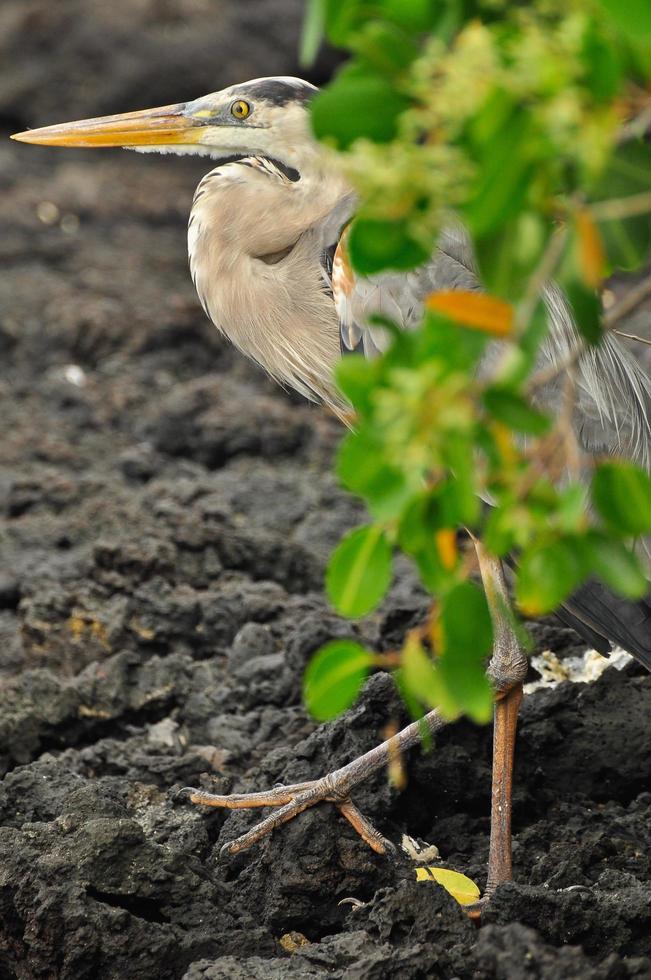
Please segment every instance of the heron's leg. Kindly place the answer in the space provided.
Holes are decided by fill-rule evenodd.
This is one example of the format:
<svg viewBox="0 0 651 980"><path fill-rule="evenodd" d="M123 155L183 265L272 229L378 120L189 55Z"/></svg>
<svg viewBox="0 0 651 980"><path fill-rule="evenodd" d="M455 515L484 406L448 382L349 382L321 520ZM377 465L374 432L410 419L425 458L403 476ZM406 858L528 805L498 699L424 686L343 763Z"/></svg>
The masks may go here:
<svg viewBox="0 0 651 980"><path fill-rule="evenodd" d="M269 806L277 809L245 834L222 847L222 853L233 854L247 849L287 821L320 802L333 802L366 842L381 855L394 848L360 812L350 798L351 790L385 766L395 754L405 752L421 740L423 723L432 734L446 725L448 721L436 709L347 765L319 779L285 786L277 786L268 791L247 794L217 795L189 787L180 792L194 804L235 809ZM497 886L511 877L511 801L513 754L518 711L527 664L512 626L508 594L500 562L485 553L479 542L475 542L493 623L494 646L488 672L496 687L491 828L488 880L484 902L492 894Z"/></svg>
<svg viewBox="0 0 651 980"><path fill-rule="evenodd" d="M487 883L483 902L488 900L498 886L512 877L512 851L511 828L512 794L514 752L519 707L522 699L522 684L527 672L527 661L514 630L510 610L510 602L501 562L484 551L480 543L475 542L482 577L493 624L494 640L493 652L488 671L497 691L494 712L491 826Z"/></svg>
<svg viewBox="0 0 651 980"><path fill-rule="evenodd" d="M286 786L278 786L268 791L248 794L218 795L187 787L180 792L191 802L196 804L234 809L269 806L278 808L244 835L226 844L222 849L223 854L234 854L247 849L281 825L300 813L320 802L332 802L341 812L365 841L378 853L385 854L393 849L391 842L384 838L361 813L350 798L351 790L388 764L389 759L397 753L402 753L421 741L424 726L433 734L446 725L447 720L434 710L361 756L339 769L319 779Z"/></svg>

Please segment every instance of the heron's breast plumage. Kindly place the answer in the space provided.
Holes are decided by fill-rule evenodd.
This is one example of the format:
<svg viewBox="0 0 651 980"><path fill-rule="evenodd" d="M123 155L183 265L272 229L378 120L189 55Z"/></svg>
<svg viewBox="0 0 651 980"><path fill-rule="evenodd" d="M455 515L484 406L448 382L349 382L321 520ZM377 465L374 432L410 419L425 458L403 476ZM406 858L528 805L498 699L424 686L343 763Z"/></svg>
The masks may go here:
<svg viewBox="0 0 651 980"><path fill-rule="evenodd" d="M293 387L309 398L319 397L333 404L340 404L333 382L333 370L339 354L339 325L334 305L323 277L321 258L323 247L321 226L309 223L309 213L293 195L294 189L284 174L273 174L265 164L255 172L240 163L216 169L201 182L195 196L188 229L188 245L191 273L201 302L208 316L228 339L283 384Z"/></svg>

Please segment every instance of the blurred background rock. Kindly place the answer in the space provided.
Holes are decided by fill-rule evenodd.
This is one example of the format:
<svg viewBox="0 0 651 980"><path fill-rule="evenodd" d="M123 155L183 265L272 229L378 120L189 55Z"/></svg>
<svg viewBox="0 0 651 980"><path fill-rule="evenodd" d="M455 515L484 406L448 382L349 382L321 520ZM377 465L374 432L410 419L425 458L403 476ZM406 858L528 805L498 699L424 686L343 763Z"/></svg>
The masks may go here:
<svg viewBox="0 0 651 980"><path fill-rule="evenodd" d="M0 0L0 775L0 976L82 978L281 977L289 974L277 938L292 929L312 938L315 961L295 965L293 976L366 976L377 958L377 976L497 976L473 957L502 959L514 918L540 931L519 932L512 977L534 956L542 977L650 977L649 945L650 701L648 683L630 669L578 696L568 684L525 700L514 813L522 847L515 849L517 877L482 940L451 904L400 879L402 872L376 858L337 815L322 807L304 814L264 847L225 867L218 849L251 819L173 805L173 789L211 772L221 786L248 789L332 769L373 745L399 710L387 677L373 677L354 712L303 743L301 772L294 771L294 747L315 728L301 704L300 677L307 658L326 640L359 629L334 617L322 593L322 566L342 532L364 519L360 505L337 488L330 462L342 430L324 412L286 393L223 342L200 308L187 268L185 232L192 194L209 161L112 151L60 151L11 143L8 134L32 126L190 99L249 77L295 73L303 0ZM361 789L358 802L397 840L405 829L437 845L447 861L475 876L483 874L487 846L491 730L461 724L442 737L436 752L410 760L408 793L398 798L381 780ZM389 650L424 616L429 602L403 564L386 604L359 627L361 640ZM562 654L577 647L575 634L550 622L538 634L538 645ZM367 919L336 904L345 895L369 899L382 884L392 885ZM318 84L329 76L337 56L327 51L307 76ZM593 890L606 861L611 891ZM649 312L637 311L634 332L645 330ZM587 958L611 955L597 974ZM330 948L315 941L333 932Z"/></svg>
<svg viewBox="0 0 651 980"><path fill-rule="evenodd" d="M297 52L303 8L302 0L105 0L4 0L0 6L0 116L3 126L14 131L58 120L113 112L191 99L240 80L263 75L307 73L298 66ZM332 52L324 54L306 76L317 85L328 77L335 60Z"/></svg>

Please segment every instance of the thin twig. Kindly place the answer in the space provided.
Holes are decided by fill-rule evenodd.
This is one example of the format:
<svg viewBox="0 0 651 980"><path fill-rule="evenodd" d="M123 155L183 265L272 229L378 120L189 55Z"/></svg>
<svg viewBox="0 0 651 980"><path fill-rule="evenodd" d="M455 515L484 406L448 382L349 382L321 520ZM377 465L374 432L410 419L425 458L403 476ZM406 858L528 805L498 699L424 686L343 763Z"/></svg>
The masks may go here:
<svg viewBox="0 0 651 980"><path fill-rule="evenodd" d="M614 305L604 314L604 325L607 330L613 329L614 325L630 313L645 299L651 295L651 274L643 279L634 286Z"/></svg>
<svg viewBox="0 0 651 980"><path fill-rule="evenodd" d="M573 420L577 397L577 390L575 372L575 364L568 369L564 380L563 393L563 402L557 425L558 430L562 440L566 464L569 471L575 479L579 477L581 470L581 452L576 437Z"/></svg>
<svg viewBox="0 0 651 980"><path fill-rule="evenodd" d="M630 334L619 330L612 330L616 335L632 340L639 342L646 345L651 345L651 340L644 338L634 334Z"/></svg>
<svg viewBox="0 0 651 980"><path fill-rule="evenodd" d="M621 332L614 329L616 324L635 309L639 304L651 294L651 276L647 276L627 292L625 296L609 310L604 313L603 320L603 326L606 331ZM580 359L587 348L583 337L578 337L574 345L570 348L566 357L560 362L539 370L530 380L526 390L529 394L553 380L565 371L573 367ZM651 342L630 335L622 334L645 343Z"/></svg>
<svg viewBox="0 0 651 980"><path fill-rule="evenodd" d="M567 235L567 228L563 227L556 230L552 235L537 267L529 280L525 294L518 310L518 324L519 332L523 331L528 325L540 299L540 294L545 283L551 279L564 247Z"/></svg>
<svg viewBox="0 0 651 980"><path fill-rule="evenodd" d="M560 362L550 364L549 366L540 370L531 377L527 386L527 393L530 394L553 380L562 373L570 369L575 365L586 350L586 344L582 337L578 337L574 344L569 350L567 356Z"/></svg>
<svg viewBox="0 0 651 980"><path fill-rule="evenodd" d="M621 144L633 139L637 139L645 135L647 130L651 129L651 108L645 110L622 126L617 136L617 143Z"/></svg>
<svg viewBox="0 0 651 980"><path fill-rule="evenodd" d="M597 221L613 220L643 215L651 211L651 192L642 192L621 198L592 203L588 207L591 216Z"/></svg>

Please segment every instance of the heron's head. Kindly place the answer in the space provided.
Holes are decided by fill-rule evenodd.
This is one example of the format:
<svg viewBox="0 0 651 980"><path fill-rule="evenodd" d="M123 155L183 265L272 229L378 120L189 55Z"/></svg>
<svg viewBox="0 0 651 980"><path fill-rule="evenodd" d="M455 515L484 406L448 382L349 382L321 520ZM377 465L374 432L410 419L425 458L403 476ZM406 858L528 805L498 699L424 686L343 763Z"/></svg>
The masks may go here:
<svg viewBox="0 0 651 980"><path fill-rule="evenodd" d="M241 83L192 101L163 107L49 126L16 134L11 138L24 142L54 146L93 147L119 146L137 151L203 155L219 160L251 155L269 156L292 168L301 169L303 163L313 157L317 149L310 132L307 105L318 89L302 79L290 77L268 77Z"/></svg>

